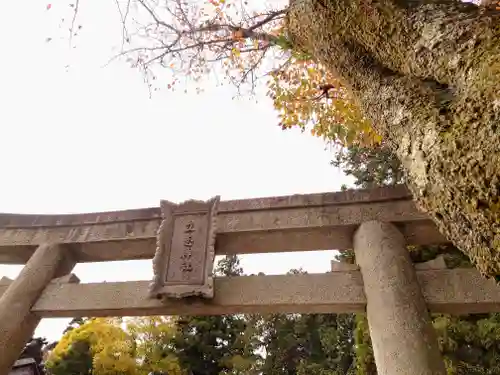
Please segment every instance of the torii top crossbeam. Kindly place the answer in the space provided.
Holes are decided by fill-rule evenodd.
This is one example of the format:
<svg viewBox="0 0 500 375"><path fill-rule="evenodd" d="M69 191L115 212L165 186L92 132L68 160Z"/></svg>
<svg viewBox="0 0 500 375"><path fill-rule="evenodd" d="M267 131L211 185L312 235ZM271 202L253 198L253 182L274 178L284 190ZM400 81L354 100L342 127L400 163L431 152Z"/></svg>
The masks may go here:
<svg viewBox="0 0 500 375"><path fill-rule="evenodd" d="M403 233L409 244L433 244L446 242L429 218L417 210L407 189L403 186L360 190L352 190L341 192L223 201L219 204L217 219L217 239L216 254L241 254L336 249L340 250L352 248L352 234L361 223L372 220L395 223ZM61 215L38 215L0 214L0 264L24 264L39 244L50 242L55 242L69 245L76 255L78 262L114 261L153 258L155 251L156 234L161 220L160 207L108 212Z"/></svg>

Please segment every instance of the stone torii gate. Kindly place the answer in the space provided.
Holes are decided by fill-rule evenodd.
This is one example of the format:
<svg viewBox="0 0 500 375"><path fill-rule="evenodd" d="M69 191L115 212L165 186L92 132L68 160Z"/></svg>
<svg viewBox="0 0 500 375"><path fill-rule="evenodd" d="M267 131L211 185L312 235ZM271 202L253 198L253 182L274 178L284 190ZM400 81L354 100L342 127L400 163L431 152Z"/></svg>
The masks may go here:
<svg viewBox="0 0 500 375"><path fill-rule="evenodd" d="M409 193L403 186L331 193L226 201L215 198L207 202L191 201L177 205L163 200L160 207L114 212L68 215L30 215L0 214L0 264L26 264L16 280L0 279L0 375L7 374L43 317L178 315L210 315L259 312L342 313L366 311L377 367L379 374L446 375L428 311L454 314L500 312L500 289L493 280L483 279L475 269L447 269L442 262L437 261L414 268L405 245L439 244L445 241L428 217L416 209ZM357 266L332 264L332 272L323 274L260 276L244 276L232 278L212 278L214 255L341 249L355 249ZM96 262L153 258L154 280L134 282L81 283L71 272L77 262Z"/></svg>

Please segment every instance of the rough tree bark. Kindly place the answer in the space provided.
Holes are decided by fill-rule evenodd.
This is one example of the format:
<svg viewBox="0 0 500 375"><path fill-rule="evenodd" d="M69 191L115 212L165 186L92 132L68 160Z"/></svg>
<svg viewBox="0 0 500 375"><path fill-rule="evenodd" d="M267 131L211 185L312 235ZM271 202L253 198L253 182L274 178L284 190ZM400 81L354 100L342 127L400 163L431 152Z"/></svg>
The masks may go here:
<svg viewBox="0 0 500 375"><path fill-rule="evenodd" d="M449 0L431 2L422 0L292 0L287 18L289 36L296 47L315 56L319 61L343 78L366 115L371 118L377 131L388 140L393 151L405 166L411 190L419 206L430 214L442 232L467 254L485 276L499 276L500 270L500 12Z"/></svg>

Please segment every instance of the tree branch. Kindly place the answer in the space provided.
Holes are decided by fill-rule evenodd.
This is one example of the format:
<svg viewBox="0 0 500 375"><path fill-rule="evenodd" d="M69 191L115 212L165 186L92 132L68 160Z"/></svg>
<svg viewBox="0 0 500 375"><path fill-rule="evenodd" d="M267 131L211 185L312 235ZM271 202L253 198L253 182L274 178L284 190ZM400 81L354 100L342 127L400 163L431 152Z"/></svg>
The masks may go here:
<svg viewBox="0 0 500 375"><path fill-rule="evenodd" d="M278 43L279 38L270 32L279 27L288 10L287 8L263 12L249 16L245 8L237 10L238 22L234 22L229 12L230 6L225 4L219 4L213 11L196 7L196 5L182 0L168 0L160 5L154 4L147 0L134 0L139 3L143 13L151 22L139 30L137 38L129 37L131 47L110 59L108 63L120 57L126 56L133 66L140 66L146 74L152 74L157 62L161 66L175 66L182 71L183 75L198 79L209 69L223 69L230 80L238 87L249 82L253 91L258 71L264 63L267 51ZM134 42L140 38L141 45L134 47ZM125 30L126 17L121 17ZM208 64L217 64L213 68Z"/></svg>

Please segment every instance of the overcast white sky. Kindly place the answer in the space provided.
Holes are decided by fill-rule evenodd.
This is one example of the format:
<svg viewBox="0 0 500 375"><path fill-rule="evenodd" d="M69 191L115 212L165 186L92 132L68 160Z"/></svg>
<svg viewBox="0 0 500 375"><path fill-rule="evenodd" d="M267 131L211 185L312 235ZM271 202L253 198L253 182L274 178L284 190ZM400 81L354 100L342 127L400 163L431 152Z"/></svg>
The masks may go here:
<svg viewBox="0 0 500 375"><path fill-rule="evenodd" d="M76 40L78 48L69 52L66 35L56 28L63 9L69 5L67 0L52 1L52 10L46 11L47 0L6 1L0 13L0 43L3 52L0 62L1 123L0 154L2 177L0 192L0 212L37 213L67 213L127 209L158 205L160 199L179 201L192 198L205 199L220 194L223 200L239 198L333 191L350 181L329 164L332 153L321 140L297 131L283 132L277 125L277 115L266 97L257 103L248 100L232 101L232 89L210 87L201 95L163 92L150 99L140 74L120 62L105 68L100 67L113 55L112 48L120 43L120 24L114 0L81 0L80 22L84 27L81 37ZM283 274L292 268L302 267L310 272L328 271L333 251L242 256L245 273ZM74 271L83 282L151 279L151 261L130 262L78 265ZM51 339L58 339L67 320L44 320L36 332ZM0 276L16 277L21 267L0 265ZM65 67L69 62L72 68L68 73ZM49 43L44 42L47 37L55 38Z"/></svg>

